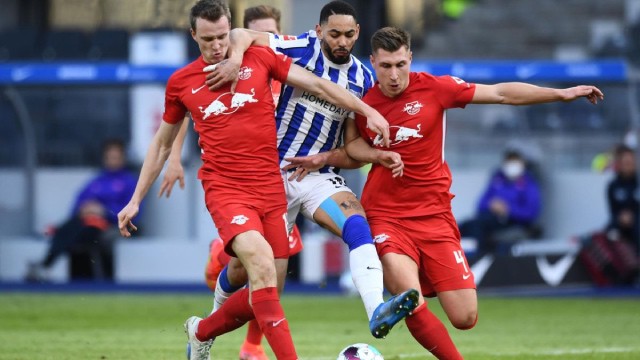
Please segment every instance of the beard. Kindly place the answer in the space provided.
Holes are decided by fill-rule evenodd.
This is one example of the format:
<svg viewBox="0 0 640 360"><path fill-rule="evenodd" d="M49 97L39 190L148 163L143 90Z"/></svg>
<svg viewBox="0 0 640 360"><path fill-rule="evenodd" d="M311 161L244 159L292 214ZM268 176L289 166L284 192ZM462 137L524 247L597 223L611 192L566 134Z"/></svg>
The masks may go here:
<svg viewBox="0 0 640 360"><path fill-rule="evenodd" d="M327 42L321 41L321 45L323 52L331 62L339 65L348 63L350 60L351 51L343 47L335 49L337 50L343 50L347 54L338 56L335 55Z"/></svg>

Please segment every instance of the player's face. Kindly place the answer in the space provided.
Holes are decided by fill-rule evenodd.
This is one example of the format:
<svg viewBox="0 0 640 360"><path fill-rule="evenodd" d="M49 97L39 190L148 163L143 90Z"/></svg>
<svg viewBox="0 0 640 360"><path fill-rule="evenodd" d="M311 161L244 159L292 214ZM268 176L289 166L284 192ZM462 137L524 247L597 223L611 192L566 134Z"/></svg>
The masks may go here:
<svg viewBox="0 0 640 360"><path fill-rule="evenodd" d="M349 62L352 49L359 34L359 26L351 15L330 15L326 23L321 25L316 25L316 29L317 35L321 42L323 54L332 62L338 64L344 64Z"/></svg>
<svg viewBox="0 0 640 360"><path fill-rule="evenodd" d="M206 63L212 64L216 64L225 59L229 45L229 40L230 24L228 18L223 15L220 19L214 22L201 18L196 18L196 27L195 32L192 28L191 33L193 38L197 43Z"/></svg>
<svg viewBox="0 0 640 360"><path fill-rule="evenodd" d="M409 80L410 66L412 58L412 53L403 45L398 51L390 52L380 49L378 49L370 58L371 63L378 79L380 88L384 95L390 97L394 97L400 94L406 89L409 84Z"/></svg>
<svg viewBox="0 0 640 360"><path fill-rule="evenodd" d="M275 19L271 18L265 18L263 19L257 19L248 23L248 29L257 31L273 33L274 34L279 34L277 23Z"/></svg>

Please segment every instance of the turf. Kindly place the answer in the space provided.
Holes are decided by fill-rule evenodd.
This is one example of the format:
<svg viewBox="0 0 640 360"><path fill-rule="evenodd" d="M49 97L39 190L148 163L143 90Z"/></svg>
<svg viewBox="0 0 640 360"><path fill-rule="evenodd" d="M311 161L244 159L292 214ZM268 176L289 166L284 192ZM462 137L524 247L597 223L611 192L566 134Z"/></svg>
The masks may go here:
<svg viewBox="0 0 640 360"><path fill-rule="evenodd" d="M181 325L190 314L203 315L209 308L210 296L195 294L150 294L138 295L108 294L35 294L5 293L0 296L0 359L20 360L25 359L184 359L185 336ZM466 359L640 359L640 301L633 299L527 298L490 298L480 298L480 321L472 331L452 330L445 320L455 342ZM351 343L367 342L377 347L387 360L432 358L411 337L403 323L399 324L385 340L377 340L368 334L366 316L359 299L333 296L303 296L285 295L283 301L300 359L335 359L340 349ZM245 330L241 329L217 339L214 349L215 359L236 359ZM431 307L441 319L445 318L437 302L431 302Z"/></svg>

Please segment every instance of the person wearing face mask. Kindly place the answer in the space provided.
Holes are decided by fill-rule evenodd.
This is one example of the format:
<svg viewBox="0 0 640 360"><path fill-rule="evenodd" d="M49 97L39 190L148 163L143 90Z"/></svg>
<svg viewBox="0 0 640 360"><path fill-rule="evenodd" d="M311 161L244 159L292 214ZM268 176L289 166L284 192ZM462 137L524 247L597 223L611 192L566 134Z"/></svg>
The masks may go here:
<svg viewBox="0 0 640 360"><path fill-rule="evenodd" d="M501 167L493 174L478 204L476 217L460 225L460 229L463 236L477 239L480 253L494 252L503 250L513 243L524 238L537 237L539 230L537 226L537 222L541 209L541 198L539 185L533 176L527 169L526 161L522 155L517 151L509 149L505 153Z"/></svg>

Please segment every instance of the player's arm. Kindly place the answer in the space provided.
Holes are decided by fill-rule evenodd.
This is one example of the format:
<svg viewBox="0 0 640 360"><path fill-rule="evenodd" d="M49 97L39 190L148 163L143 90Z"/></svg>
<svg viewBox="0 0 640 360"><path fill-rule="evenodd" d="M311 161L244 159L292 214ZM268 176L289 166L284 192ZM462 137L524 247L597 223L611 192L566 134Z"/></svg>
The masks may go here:
<svg viewBox="0 0 640 360"><path fill-rule="evenodd" d="M603 92L594 86L584 85L562 89L548 88L520 82L507 82L493 85L476 84L476 88L471 103L480 104L497 104L524 105L545 103L561 101L572 101L578 98L584 97L593 104L597 103L598 99L603 100Z"/></svg>
<svg viewBox="0 0 640 360"><path fill-rule="evenodd" d="M230 31L229 36L230 43L227 54L228 58L219 63L214 70L207 74L205 82L210 90L214 90L229 82L233 82L232 89L232 93L235 86L235 82L237 82L237 75L243 60L243 56L247 49L252 45L269 46L270 44L269 33L250 30L242 28L236 28Z"/></svg>
<svg viewBox="0 0 640 360"><path fill-rule="evenodd" d="M316 171L328 165L339 168L348 169L353 169L361 167L365 164L348 156L344 147L341 147L324 152L307 156L284 158L291 163L282 168L286 171L292 169L296 169L289 177L290 181L294 180L301 181L309 172ZM353 120L349 118L346 122L343 138L345 143L359 136Z"/></svg>
<svg viewBox="0 0 640 360"><path fill-rule="evenodd" d="M383 145L389 147L389 125L385 118L374 109L346 90L338 85L328 80L319 77L304 69L296 64L292 64L289 70L286 83L292 86L304 89L334 104L367 117L367 127L383 137Z"/></svg>
<svg viewBox="0 0 640 360"><path fill-rule="evenodd" d="M362 137L359 136L346 143L344 147L348 155L353 158L364 163L368 163L379 164L391 170L393 177L402 176L403 174L404 164L399 153L377 149L370 146Z"/></svg>
<svg viewBox="0 0 640 360"><path fill-rule="evenodd" d="M170 197L175 182L178 181L180 189L184 189L185 185L184 174L184 169L181 162L182 149L190 121L189 114L183 120L183 122L175 139L167 162L167 167L165 171L158 195L159 198L165 193L167 198Z"/></svg>
<svg viewBox="0 0 640 360"><path fill-rule="evenodd" d="M129 202L118 214L118 225L121 235L125 237L131 237L130 230L138 230L132 222L132 220L138 213L140 204L155 180L159 175L171 151L173 142L183 122L172 124L162 121L150 144L142 166L139 178L134 193Z"/></svg>

